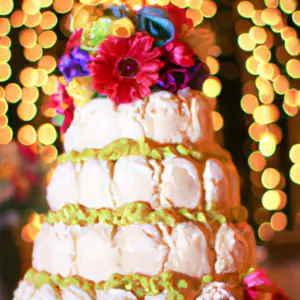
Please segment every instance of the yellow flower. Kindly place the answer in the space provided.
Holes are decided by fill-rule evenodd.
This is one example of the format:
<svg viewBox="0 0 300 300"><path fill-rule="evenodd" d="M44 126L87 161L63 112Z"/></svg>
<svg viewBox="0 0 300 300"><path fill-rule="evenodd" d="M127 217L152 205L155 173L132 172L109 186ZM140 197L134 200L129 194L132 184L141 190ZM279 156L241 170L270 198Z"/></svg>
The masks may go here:
<svg viewBox="0 0 300 300"><path fill-rule="evenodd" d="M114 36L121 37L128 37L134 34L135 30L135 26L130 19L126 18L122 18L113 22L111 29L111 31Z"/></svg>
<svg viewBox="0 0 300 300"><path fill-rule="evenodd" d="M69 96L73 98L75 105L80 106L84 105L93 97L94 93L93 89L92 88L92 77L86 76L84 77L77 77L72 80L68 85L66 88L69 95Z"/></svg>

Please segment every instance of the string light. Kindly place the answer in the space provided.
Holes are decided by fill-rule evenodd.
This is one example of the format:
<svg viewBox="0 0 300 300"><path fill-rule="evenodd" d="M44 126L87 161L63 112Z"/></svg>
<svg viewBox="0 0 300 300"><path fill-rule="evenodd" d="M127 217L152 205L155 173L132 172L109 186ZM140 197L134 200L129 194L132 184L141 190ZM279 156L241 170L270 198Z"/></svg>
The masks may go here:
<svg viewBox="0 0 300 300"><path fill-rule="evenodd" d="M296 9L296 1L286 0L264 0L265 7L257 9L251 1L241 1L236 8L239 14L243 19L237 21L236 28L238 35L238 46L247 53L245 66L247 71L257 79L245 83L243 89L243 96L241 100L241 106L243 110L249 117L253 116L253 122L249 127L249 134L254 143L259 143L253 148L254 152L250 154L248 161L250 168L261 176L261 187L269 190L262 195L262 203L264 208L270 211L278 209L282 210L287 203L285 193L279 189L284 188L285 177L277 169L268 167L268 159L274 155L282 138L282 131L276 123L280 117L280 110L273 102L276 94L282 97L283 109L288 116L293 116L297 114L300 102L299 86L292 86L296 82L292 79L300 79L300 62L298 57L300 52L300 42L295 29L287 25L282 15L287 14L292 14L292 19L295 25L299 27L300 13ZM273 231L282 231L286 226L286 217L283 212L274 214L271 218L260 225L258 233L262 241L270 240L273 236ZM300 162L296 158L300 153L300 147L296 145L291 148L290 157L294 164L290 171L290 177L296 183L300 184ZM282 39L283 44L274 47L275 35ZM277 60L284 68L280 68L273 61L273 51ZM242 21L246 26L242 32L237 28Z"/></svg>

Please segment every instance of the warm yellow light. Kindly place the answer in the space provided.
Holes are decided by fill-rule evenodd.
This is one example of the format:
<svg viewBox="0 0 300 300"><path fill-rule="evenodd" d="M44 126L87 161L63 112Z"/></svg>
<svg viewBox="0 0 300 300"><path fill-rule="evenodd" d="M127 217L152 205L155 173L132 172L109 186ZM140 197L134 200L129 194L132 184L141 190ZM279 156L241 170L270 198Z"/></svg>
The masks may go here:
<svg viewBox="0 0 300 300"><path fill-rule="evenodd" d="M34 87L26 87L22 88L22 101L25 103L34 103L38 100L39 96L39 92L38 88Z"/></svg>
<svg viewBox="0 0 300 300"><path fill-rule="evenodd" d="M251 94L247 94L245 95L244 95L241 101L241 106L244 112L248 114L252 114L254 110L259 104L257 97Z"/></svg>
<svg viewBox="0 0 300 300"><path fill-rule="evenodd" d="M254 26L250 29L249 33L252 39L258 44L262 44L266 42L267 36L266 30L263 28L258 26Z"/></svg>
<svg viewBox="0 0 300 300"><path fill-rule="evenodd" d="M213 111L212 115L213 123L213 127L215 132L219 131L223 126L224 125L224 121L223 118L220 113L219 113L215 111Z"/></svg>
<svg viewBox="0 0 300 300"><path fill-rule="evenodd" d="M5 36L10 32L11 26L9 19L5 18L0 18L0 36Z"/></svg>
<svg viewBox="0 0 300 300"><path fill-rule="evenodd" d="M53 4L53 0L41 0L41 7L45 8L51 6Z"/></svg>
<svg viewBox="0 0 300 300"><path fill-rule="evenodd" d="M262 154L266 157L270 157L271 156L275 153L276 149L276 143L274 138L273 135L268 134L264 134L262 138L259 143L259 149Z"/></svg>
<svg viewBox="0 0 300 300"><path fill-rule="evenodd" d="M255 49L254 49L253 53L255 60L259 61L261 63L268 63L271 58L271 51L264 45L260 45L262 46L259 46Z"/></svg>
<svg viewBox="0 0 300 300"><path fill-rule="evenodd" d="M9 15L12 11L14 7L14 3L13 0L6 0L2 1L4 0L1 1L0 10L0 15L2 16Z"/></svg>
<svg viewBox="0 0 300 300"><path fill-rule="evenodd" d="M25 21L25 25L26 27L30 27L32 28L38 26L40 24L42 17L40 12L35 13L37 14L32 15L28 15Z"/></svg>
<svg viewBox="0 0 300 300"><path fill-rule="evenodd" d="M252 39L249 33L244 33L240 35L239 35L238 39L238 43L241 49L245 51L253 51L256 45L255 41Z"/></svg>
<svg viewBox="0 0 300 300"><path fill-rule="evenodd" d="M38 130L38 139L42 144L46 145L50 145L54 143L56 141L57 137L57 133L55 128L52 124L48 123L41 125Z"/></svg>
<svg viewBox="0 0 300 300"><path fill-rule="evenodd" d="M276 8L278 5L278 0L264 0L266 6L272 8Z"/></svg>
<svg viewBox="0 0 300 300"><path fill-rule="evenodd" d="M18 140L21 144L29 146L30 145L34 144L36 141L36 131L32 125L27 124L20 128L17 135L18 139Z"/></svg>
<svg viewBox="0 0 300 300"><path fill-rule="evenodd" d="M284 76L282 75L280 75L274 80L273 85L275 92L281 95L285 94L288 91L289 87L289 83L288 79Z"/></svg>
<svg viewBox="0 0 300 300"><path fill-rule="evenodd" d="M55 32L51 30L46 30L48 31L43 31L39 36L38 38L38 42L40 46L46 49L53 47L57 40L57 37Z"/></svg>
<svg viewBox="0 0 300 300"><path fill-rule="evenodd" d="M259 124L265 125L263 124L269 124L275 122L279 119L280 115L280 113L276 105L272 104L268 104L270 105L261 105L256 108L253 113L254 120Z"/></svg>
<svg viewBox="0 0 300 300"><path fill-rule="evenodd" d="M50 76L49 76L46 84L42 86L42 88L43 92L47 95L51 95L56 92L57 88L58 81L56 76L52 75Z"/></svg>
<svg viewBox="0 0 300 300"><path fill-rule="evenodd" d="M17 10L13 12L10 17L11 26L15 28L21 27L25 22L27 18L27 17L22 10Z"/></svg>
<svg viewBox="0 0 300 300"><path fill-rule="evenodd" d="M296 164L292 166L290 170L290 177L293 182L300 185L300 164Z"/></svg>
<svg viewBox="0 0 300 300"><path fill-rule="evenodd" d="M41 155L44 162L48 164L53 163L56 159L58 155L58 151L56 147L52 145L48 145L42 148Z"/></svg>
<svg viewBox="0 0 300 300"><path fill-rule="evenodd" d="M0 129L0 144L5 145L3 144L7 144L11 142L13 136L13 132L12 129L8 126L5 127Z"/></svg>
<svg viewBox="0 0 300 300"><path fill-rule="evenodd" d="M300 79L300 61L297 59L291 59L287 62L286 66L286 70L289 75L293 78L296 79Z"/></svg>
<svg viewBox="0 0 300 300"><path fill-rule="evenodd" d="M216 14L217 10L217 6L215 2L213 1L203 0L201 5L200 9L203 15L207 18L211 18Z"/></svg>
<svg viewBox="0 0 300 300"><path fill-rule="evenodd" d="M285 13L290 14L294 12L296 10L297 6L297 0L280 0L280 6L281 8Z"/></svg>
<svg viewBox="0 0 300 300"><path fill-rule="evenodd" d="M260 239L263 241L268 241L272 240L274 236L274 232L271 227L270 223L264 222L266 223L261 224L258 230L258 234Z"/></svg>
<svg viewBox="0 0 300 300"><path fill-rule="evenodd" d="M12 43L10 38L7 36L2 36L4 37L0 37L0 45L6 47L6 48L10 48Z"/></svg>
<svg viewBox="0 0 300 300"><path fill-rule="evenodd" d="M25 28L20 32L19 39L21 45L25 48L30 48L34 47L37 41L37 36L36 31L30 28Z"/></svg>
<svg viewBox="0 0 300 300"><path fill-rule="evenodd" d="M27 103L22 101L19 105L17 109L17 113L20 119L24 121L29 121L33 119L36 115L37 111L37 108L35 104L31 103Z"/></svg>
<svg viewBox="0 0 300 300"><path fill-rule="evenodd" d="M250 125L249 130L249 134L252 139L257 142L261 140L264 135L267 131L268 130L266 125L262 125L255 122L254 122Z"/></svg>
<svg viewBox="0 0 300 300"><path fill-rule="evenodd" d="M281 20L281 16L280 11L276 8L267 8L263 10L262 15L262 19L265 24L271 25L275 25Z"/></svg>
<svg viewBox="0 0 300 300"><path fill-rule="evenodd" d="M7 102L11 103L15 103L19 101L22 95L22 92L20 86L14 83L9 83L5 88L5 98Z"/></svg>
<svg viewBox="0 0 300 300"><path fill-rule="evenodd" d="M42 69L37 69L38 77L38 79L36 85L38 87L40 87L46 84L48 80L48 74L46 70Z"/></svg>
<svg viewBox="0 0 300 300"><path fill-rule="evenodd" d="M43 51L40 45L36 44L34 47L30 48L25 48L24 51L24 55L27 60L30 61L34 62L39 60L42 56L43 55Z"/></svg>
<svg viewBox="0 0 300 300"><path fill-rule="evenodd" d="M246 68L249 73L253 75L258 75L258 70L259 62L253 57L255 56L250 56L246 61Z"/></svg>
<svg viewBox="0 0 300 300"><path fill-rule="evenodd" d="M28 15L34 15L39 12L39 11L41 7L41 0L23 0L22 3L22 10Z"/></svg>
<svg viewBox="0 0 300 300"><path fill-rule="evenodd" d="M291 147L289 155L291 160L294 164L300 164L300 144L296 144Z"/></svg>
<svg viewBox="0 0 300 300"><path fill-rule="evenodd" d="M196 26L202 23L204 17L202 12L198 9L188 8L186 12L186 14L187 18L191 19L193 21L193 25Z"/></svg>
<svg viewBox="0 0 300 300"><path fill-rule="evenodd" d="M293 56L298 56L300 53L300 39L299 41L298 37L293 37L285 41L285 48L288 53Z"/></svg>
<svg viewBox="0 0 300 300"><path fill-rule="evenodd" d="M28 68L23 69L20 74L20 80L21 84L25 87L32 87L36 85L38 79L38 75L37 70L31 67L26 67Z"/></svg>
<svg viewBox="0 0 300 300"><path fill-rule="evenodd" d="M262 15L263 11L261 10L255 10L252 16L252 20L255 25L260 26L264 26L265 24L263 20L262 19Z"/></svg>
<svg viewBox="0 0 300 300"><path fill-rule="evenodd" d="M260 172L261 171L265 168L266 164L266 159L259 151L255 151L250 155L248 159L248 163L251 169L256 172Z"/></svg>
<svg viewBox="0 0 300 300"><path fill-rule="evenodd" d="M11 58L11 53L10 49L4 46L0 46L0 64L7 63Z"/></svg>
<svg viewBox="0 0 300 300"><path fill-rule="evenodd" d="M300 10L298 10L294 12L292 18L294 23L298 26L300 26Z"/></svg>
<svg viewBox="0 0 300 300"><path fill-rule="evenodd" d="M4 64L0 64L0 82L4 82L6 81L11 77L12 73L10 65L7 63L2 63Z"/></svg>
<svg viewBox="0 0 300 300"><path fill-rule="evenodd" d="M42 15L42 19L40 23L40 27L45 30L48 29L52 29L57 23L57 17L53 12L49 11L44 11Z"/></svg>
<svg viewBox="0 0 300 300"><path fill-rule="evenodd" d="M262 197L262 203L265 209L270 210L276 210L277 208L280 204L281 200L279 192L276 190L267 190Z"/></svg>
<svg viewBox="0 0 300 300"><path fill-rule="evenodd" d="M219 61L215 58L211 56L208 56L206 60L206 63L210 71L210 74L213 75L214 75L219 72L220 64L219 66Z"/></svg>
<svg viewBox="0 0 300 300"><path fill-rule="evenodd" d="M273 67L271 63L260 63L258 67L258 72L261 77L265 79L269 79L273 78L274 72L274 71Z"/></svg>
<svg viewBox="0 0 300 300"><path fill-rule="evenodd" d="M58 0L54 0L53 7L56 12L61 13L61 14L66 13L71 10L72 6L73 6L74 2L73 0L63 0L65 1Z"/></svg>
<svg viewBox="0 0 300 300"><path fill-rule="evenodd" d="M237 9L240 15L245 18L251 18L253 16L255 9L253 4L249 1L243 1L238 4Z"/></svg>
<svg viewBox="0 0 300 300"><path fill-rule="evenodd" d="M54 57L49 55L45 55L39 60L38 64L38 68L46 70L48 74L53 72L55 70L56 66L56 61Z"/></svg>
<svg viewBox="0 0 300 300"><path fill-rule="evenodd" d="M0 115L0 129L4 129L8 124L8 117L5 115Z"/></svg>
<svg viewBox="0 0 300 300"><path fill-rule="evenodd" d="M284 100L287 105L293 107L297 107L300 103L300 94L298 90L296 89L289 89L285 94Z"/></svg>
<svg viewBox="0 0 300 300"><path fill-rule="evenodd" d="M280 174L276 169L272 168L268 168L263 172L261 180L264 187L268 189L273 189L277 187L279 185L280 181Z"/></svg>
<svg viewBox="0 0 300 300"><path fill-rule="evenodd" d="M215 98L216 97L220 94L222 87L220 80L217 77L211 76L210 77L206 79L203 85L203 91L205 95L211 98Z"/></svg>
<svg viewBox="0 0 300 300"><path fill-rule="evenodd" d="M1 99L0 97L0 116L1 116L5 115L8 109L8 105L5 99Z"/></svg>
<svg viewBox="0 0 300 300"><path fill-rule="evenodd" d="M283 108L285 112L288 116L292 116L291 117L296 115L298 112L298 107L294 107L290 106L285 102L283 104Z"/></svg>
<svg viewBox="0 0 300 300"><path fill-rule="evenodd" d="M276 231L282 231L286 228L287 224L287 216L282 212L278 212L274 214L273 215L271 219L271 225L273 230Z"/></svg>

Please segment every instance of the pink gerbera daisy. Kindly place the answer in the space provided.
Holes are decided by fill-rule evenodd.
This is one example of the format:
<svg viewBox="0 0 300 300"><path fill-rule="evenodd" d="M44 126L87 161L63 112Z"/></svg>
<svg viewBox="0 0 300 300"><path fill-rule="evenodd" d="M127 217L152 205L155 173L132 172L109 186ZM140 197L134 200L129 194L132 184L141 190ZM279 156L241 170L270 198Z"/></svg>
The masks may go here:
<svg viewBox="0 0 300 300"><path fill-rule="evenodd" d="M100 44L97 56L93 58L90 66L91 74L93 78L93 87L98 93L106 95L114 101L118 105L124 103L128 103L141 98L150 94L150 86L155 84L159 77L158 71L162 68L163 64L158 58L162 53L158 48L152 49L154 39L149 36L139 32L136 35L129 38L120 38L112 36L108 36L106 40Z"/></svg>

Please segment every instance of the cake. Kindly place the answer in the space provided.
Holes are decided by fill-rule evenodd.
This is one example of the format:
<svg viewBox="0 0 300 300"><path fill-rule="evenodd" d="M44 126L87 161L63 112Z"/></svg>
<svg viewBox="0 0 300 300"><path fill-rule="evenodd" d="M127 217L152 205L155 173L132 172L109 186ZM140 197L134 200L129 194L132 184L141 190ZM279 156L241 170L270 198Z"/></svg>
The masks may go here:
<svg viewBox="0 0 300 300"><path fill-rule="evenodd" d="M89 8L90 18L83 29L75 26L76 14L73 18L73 34L68 43L66 53L58 64L64 77L60 79L58 93L53 96L52 104L65 118L62 127L65 152L59 157L47 190L47 200L51 209L43 218L41 230L34 244L32 266L21 281L14 295L14 300L41 299L87 300L96 299L137 299L154 300L177 299L218 300L244 299L243 278L256 268L255 239L252 229L245 221L237 218L234 212L241 209L238 173L229 154L214 141L211 104L201 91L203 58L212 37L199 36L198 42L190 37L203 31L193 27L180 8L170 5L165 7L145 7L137 11L124 7L111 7Z"/></svg>

